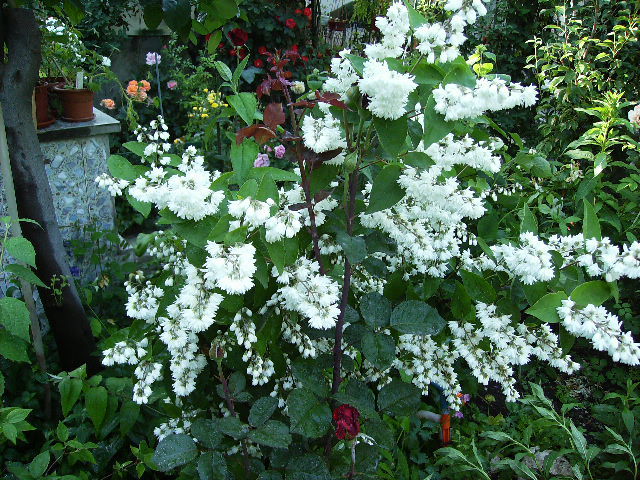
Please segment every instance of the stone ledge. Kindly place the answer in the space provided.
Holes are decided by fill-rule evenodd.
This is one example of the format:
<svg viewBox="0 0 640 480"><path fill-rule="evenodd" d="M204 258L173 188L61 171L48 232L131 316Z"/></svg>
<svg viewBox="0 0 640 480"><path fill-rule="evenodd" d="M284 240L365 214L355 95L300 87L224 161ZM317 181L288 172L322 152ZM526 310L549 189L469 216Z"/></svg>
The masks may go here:
<svg viewBox="0 0 640 480"><path fill-rule="evenodd" d="M94 108L95 119L85 122L69 122L58 120L50 126L37 131L38 137L40 142L44 142L87 137L120 132L121 128L120 121L113 118L98 109Z"/></svg>

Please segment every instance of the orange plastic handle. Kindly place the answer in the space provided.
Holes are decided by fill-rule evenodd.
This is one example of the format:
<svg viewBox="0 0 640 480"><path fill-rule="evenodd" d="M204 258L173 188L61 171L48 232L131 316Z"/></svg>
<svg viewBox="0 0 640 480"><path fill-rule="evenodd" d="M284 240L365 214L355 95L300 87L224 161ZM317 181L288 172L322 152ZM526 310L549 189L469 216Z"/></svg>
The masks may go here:
<svg viewBox="0 0 640 480"><path fill-rule="evenodd" d="M451 435L450 414L442 414L440 419L442 436L442 441L445 445L451 442Z"/></svg>

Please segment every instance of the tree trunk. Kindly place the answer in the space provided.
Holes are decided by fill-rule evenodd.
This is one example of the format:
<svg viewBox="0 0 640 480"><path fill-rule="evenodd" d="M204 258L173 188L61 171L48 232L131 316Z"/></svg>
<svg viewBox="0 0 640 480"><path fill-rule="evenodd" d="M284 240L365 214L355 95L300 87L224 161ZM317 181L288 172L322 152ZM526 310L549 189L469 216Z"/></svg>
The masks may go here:
<svg viewBox="0 0 640 480"><path fill-rule="evenodd" d="M56 220L52 196L32 115L32 94L37 81L41 57L41 38L37 22L32 10L19 8L4 8L0 22L4 45L0 44L0 50L7 49L4 63L0 63L0 102L6 115L5 120L6 134L20 218L34 219L39 225L24 223L23 234L34 246L36 253L37 274L46 285L51 285L52 277L68 279L69 286L65 287L60 296L55 296L51 289L37 288L56 342L62 369L71 370L86 363L89 372L96 372L100 365L97 357L93 356L96 346L85 311L71 276L60 232Z"/></svg>

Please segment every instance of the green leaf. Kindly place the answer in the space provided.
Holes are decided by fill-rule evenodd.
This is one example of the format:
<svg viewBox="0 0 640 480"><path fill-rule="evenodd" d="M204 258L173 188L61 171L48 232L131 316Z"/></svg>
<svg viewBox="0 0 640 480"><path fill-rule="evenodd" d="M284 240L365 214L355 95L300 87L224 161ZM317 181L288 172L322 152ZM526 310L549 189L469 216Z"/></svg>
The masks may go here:
<svg viewBox="0 0 640 480"><path fill-rule="evenodd" d="M345 231L340 231L336 237L336 241L340 244L347 258L351 264L356 264L362 262L367 256L367 251L365 238L349 236Z"/></svg>
<svg viewBox="0 0 640 480"><path fill-rule="evenodd" d="M415 30L419 27L427 22L423 15L418 12L414 7L412 3L407 0L403 0L406 7L408 11L410 25L413 30Z"/></svg>
<svg viewBox="0 0 640 480"><path fill-rule="evenodd" d="M158 3L150 3L144 6L143 15L143 19L146 26L149 30L156 30L162 21L163 17L163 13L161 5Z"/></svg>
<svg viewBox="0 0 640 480"><path fill-rule="evenodd" d="M225 97L227 102L234 108L240 117L244 120L247 125L252 125L254 120L257 109L257 99L254 93L242 92L238 94Z"/></svg>
<svg viewBox="0 0 640 480"><path fill-rule="evenodd" d="M127 191L126 197L131 206L137 211L143 215L143 217L147 218L151 211L153 205L149 202L142 202L136 199Z"/></svg>
<svg viewBox="0 0 640 480"><path fill-rule="evenodd" d="M35 258L36 257L35 250L30 241L23 237L11 237L6 241L5 246L8 253L18 261L28 264L35 268L36 267Z"/></svg>
<svg viewBox="0 0 640 480"><path fill-rule="evenodd" d="M162 7L164 14L164 19L167 26L178 33L182 33L188 25L191 25L191 6L189 0L162 0Z"/></svg>
<svg viewBox="0 0 640 480"><path fill-rule="evenodd" d="M229 473L226 461L221 452L211 451L203 452L197 461L197 470L200 480L227 480Z"/></svg>
<svg viewBox="0 0 640 480"><path fill-rule="evenodd" d="M469 295L473 300L489 304L494 303L496 299L496 293L493 287L481 276L477 274L463 270L459 272L466 290Z"/></svg>
<svg viewBox="0 0 640 480"><path fill-rule="evenodd" d="M48 450L46 450L35 457L30 463L27 468L30 474L35 478L41 478L44 474L49 464L50 458L50 454Z"/></svg>
<svg viewBox="0 0 640 480"><path fill-rule="evenodd" d="M402 301L392 312L389 325L402 334L436 335L445 327L445 320L439 315L438 311L427 304L423 302L415 300Z"/></svg>
<svg viewBox="0 0 640 480"><path fill-rule="evenodd" d="M514 162L536 177L545 178L550 178L552 175L551 165L544 157L537 153L530 153L527 151L521 151L514 157Z"/></svg>
<svg viewBox="0 0 640 480"><path fill-rule="evenodd" d="M539 299L533 306L526 310L526 313L548 323L556 323L561 322L556 309L562 305L562 300L565 300L569 297L563 292L556 292L554 293L550 293Z"/></svg>
<svg viewBox="0 0 640 480"><path fill-rule="evenodd" d="M394 164L385 166L375 178L373 184L369 204L366 211L368 214L383 210L391 207L400 201L404 196L406 192L397 182L402 172L402 166Z"/></svg>
<svg viewBox="0 0 640 480"><path fill-rule="evenodd" d="M29 362L29 358L27 354L27 343L18 337L11 334L6 330L0 328L0 354L9 360L20 362Z"/></svg>
<svg viewBox="0 0 640 480"><path fill-rule="evenodd" d="M425 149L432 145L434 143L438 142L454 130L455 122L451 122L445 121L444 116L434 110L435 100L431 96L426 105L424 111L424 130L423 145Z"/></svg>
<svg viewBox="0 0 640 480"><path fill-rule="evenodd" d="M290 418L291 432L302 435L309 438L318 438L325 434L331 426L332 416L331 411L325 400L319 398L312 392L303 388L295 388L289 395L287 399L287 413Z"/></svg>
<svg viewBox="0 0 640 480"><path fill-rule="evenodd" d="M606 281L592 281L581 284L572 291L570 296L573 301L580 306L584 307L590 304L598 306L602 304L611 297L611 290Z"/></svg>
<svg viewBox="0 0 640 480"><path fill-rule="evenodd" d="M210 55L215 53L217 50L220 43L222 39L222 30L217 30L211 34L211 36L207 42L207 51Z"/></svg>
<svg viewBox="0 0 640 480"><path fill-rule="evenodd" d="M522 218L520 228L520 233L530 232L536 234L538 233L538 226L536 218L529 208L528 204L525 204L522 210Z"/></svg>
<svg viewBox="0 0 640 480"><path fill-rule="evenodd" d="M338 402L351 405L357 408L367 419L367 423L371 417L376 415L375 410L375 397L371 389L363 382L352 378L342 383L341 386L341 391L337 393L334 397Z"/></svg>
<svg viewBox="0 0 640 480"><path fill-rule="evenodd" d="M474 88L476 84L476 76L471 69L463 57L459 56L457 59L451 62L449 70L446 74L442 83L445 85L452 83L465 86L469 88Z"/></svg>
<svg viewBox="0 0 640 480"><path fill-rule="evenodd" d="M29 332L30 324L30 317L29 312L24 302L19 299L11 297L0 298L0 324L10 333L28 342L30 341L30 336Z"/></svg>
<svg viewBox="0 0 640 480"><path fill-rule="evenodd" d="M377 328L384 327L389 325L392 308L390 301L382 295L377 292L372 292L363 296L360 300L360 312L366 324L373 328Z"/></svg>
<svg viewBox="0 0 640 480"><path fill-rule="evenodd" d="M138 172L134 166L125 158L119 155L112 155L108 158L107 163L110 174L114 177L126 180L130 182L135 181L138 176Z"/></svg>
<svg viewBox="0 0 640 480"><path fill-rule="evenodd" d="M277 242L270 243L265 241L270 260L276 267L279 272L283 272L285 266L293 264L296 261L299 247L298 243L299 241L297 236L292 238L284 238Z"/></svg>
<svg viewBox="0 0 640 480"><path fill-rule="evenodd" d="M30 268L23 265L17 264L10 264L5 267L5 271L10 273L23 280L34 285L39 286L44 288L48 288L36 275Z"/></svg>
<svg viewBox="0 0 640 480"><path fill-rule="evenodd" d="M0 372L0 400L3 395L4 395L5 389L5 378L1 371Z"/></svg>
<svg viewBox="0 0 640 480"><path fill-rule="evenodd" d="M571 436L576 449L582 458L586 460L587 458L587 443L586 439L582 433L576 427L572 421L570 427L571 432Z"/></svg>
<svg viewBox="0 0 640 480"><path fill-rule="evenodd" d="M398 416L403 415L412 415L419 408L421 395L419 390L414 384L405 383L398 379L394 379L392 382L384 386L380 391L378 395L378 409L389 414Z"/></svg>
<svg viewBox="0 0 640 480"><path fill-rule="evenodd" d="M101 386L97 386L89 389L85 397L85 407L89 416L93 423L96 431L100 428L105 417L108 400L107 390Z"/></svg>
<svg viewBox="0 0 640 480"><path fill-rule="evenodd" d="M125 142L122 146L133 153L140 157L144 157L144 151L148 144L143 142L131 141L129 142ZM118 155L113 155L114 157L118 157ZM124 158L123 156L119 158Z"/></svg>
<svg viewBox="0 0 640 480"><path fill-rule="evenodd" d="M421 61L413 70L412 73L415 77L415 82L421 85L438 85L443 82L444 76L440 68L435 65L425 63Z"/></svg>
<svg viewBox="0 0 640 480"><path fill-rule="evenodd" d="M211 449L216 449L222 439L222 435L219 429L217 421L210 419L196 419L191 426L191 434L205 447Z"/></svg>
<svg viewBox="0 0 640 480"><path fill-rule="evenodd" d="M278 400L274 397L266 396L260 398L252 405L248 419L250 424L255 427L258 427L262 425L271 417L278 407Z"/></svg>
<svg viewBox="0 0 640 480"><path fill-rule="evenodd" d="M79 399L82 389L82 380L79 378L74 378L66 376L61 381L58 386L61 398L61 403L63 415L67 416L68 414Z"/></svg>
<svg viewBox="0 0 640 480"><path fill-rule="evenodd" d="M56 435L58 439L62 442L66 442L68 440L69 436L69 430L64 423L60 422L59 422L57 427L56 430Z"/></svg>
<svg viewBox="0 0 640 480"><path fill-rule="evenodd" d="M237 417L233 416L225 417L218 420L218 427L221 432L236 439L236 440L240 439L245 438L248 432L248 426L242 423Z"/></svg>
<svg viewBox="0 0 640 480"><path fill-rule="evenodd" d="M210 216L198 221L187 221L173 225L173 231L188 242L203 249L206 244L210 234L211 234L218 221L215 217ZM228 231L228 229L226 229L225 236Z"/></svg>
<svg viewBox="0 0 640 480"><path fill-rule="evenodd" d="M130 400L128 400L123 402L122 406L119 413L119 419L120 423L119 427L121 435L126 435L133 427L137 421L139 417L140 411L140 405Z"/></svg>
<svg viewBox="0 0 640 480"><path fill-rule="evenodd" d="M230 154L232 164L236 177L236 183L241 186L247 178L249 172L253 166L259 152L259 147L257 143L250 139L246 139L238 146L234 141L232 144Z"/></svg>
<svg viewBox="0 0 640 480"><path fill-rule="evenodd" d="M365 58L350 54L345 55L345 56L350 62L357 73L362 76L364 68Z"/></svg>
<svg viewBox="0 0 640 480"><path fill-rule="evenodd" d="M584 206L583 231L584 239L589 239L594 238L601 241L602 237L600 223L595 211L594 207L586 200L583 200Z"/></svg>
<svg viewBox="0 0 640 480"><path fill-rule="evenodd" d="M250 433L249 438L250 440L259 444L274 448L287 448L290 444L292 440L288 427L284 423L273 420L269 420L263 425Z"/></svg>
<svg viewBox="0 0 640 480"><path fill-rule="evenodd" d="M395 342L392 336L381 332L377 333L369 331L363 336L361 343L362 345L362 352L370 363L380 370L384 370L391 366L395 357Z"/></svg>
<svg viewBox="0 0 640 480"><path fill-rule="evenodd" d="M153 456L153 461L157 466L160 471L165 472L177 467L185 464L195 459L198 453L197 448L192 438L185 434L170 434L159 442Z"/></svg>
<svg viewBox="0 0 640 480"><path fill-rule="evenodd" d="M227 82L232 82L233 75L231 71L227 65L224 62L220 61L216 61L215 60L214 65L221 77Z"/></svg>
<svg viewBox="0 0 640 480"><path fill-rule="evenodd" d="M389 120L373 116L373 123L380 142L384 150L392 157L396 157L406 146L406 139L408 131L408 119L404 116L394 120Z"/></svg>
<svg viewBox="0 0 640 480"><path fill-rule="evenodd" d="M299 182L301 181L301 177L293 172L288 171L280 169L273 167L256 167L251 169L248 175L248 179L255 179L261 181L268 174L273 180L278 181L288 181Z"/></svg>

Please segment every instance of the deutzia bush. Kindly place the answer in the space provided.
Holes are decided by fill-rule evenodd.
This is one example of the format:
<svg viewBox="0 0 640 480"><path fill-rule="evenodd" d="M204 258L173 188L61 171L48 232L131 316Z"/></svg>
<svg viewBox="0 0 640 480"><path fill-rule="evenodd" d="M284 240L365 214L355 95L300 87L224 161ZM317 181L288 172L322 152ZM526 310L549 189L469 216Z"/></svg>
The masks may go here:
<svg viewBox="0 0 640 480"><path fill-rule="evenodd" d="M387 16L376 19L382 40L365 48L363 57L346 50L332 61L332 73L323 91L295 99L282 70L292 52L274 60L270 78L261 85L261 95L283 95L287 104L271 102L260 116L253 93L241 93L227 97L247 125L237 133L230 160L232 172L209 171L193 146L180 155L173 154L162 118L137 131L138 140L124 145L141 158L138 166L117 155L108 160L112 177L97 180L114 194L122 194L146 216L154 207L166 229L146 239L148 252L155 260L127 282L127 313L134 322L104 346L104 364L136 364L133 401L159 405L168 417L156 430L161 438L154 461L165 471L185 464L184 475L231 471L238 477L281 478L280 474L313 473L315 478L340 478L375 468L379 448L393 441L380 415L410 416L439 395L455 411L464 385L498 383L509 401L520 397L513 370L536 358L568 374L580 368L567 353L578 336L618 361L637 366L640 350L629 333L622 332L619 319L601 305L617 294L616 280L640 277L640 244L617 247L602 237L594 206L584 201L584 234L567 237L537 235L537 221L527 206L509 212L502 224L485 220L498 206L496 200L518 191L502 161L509 137L483 115L487 112L534 104L537 91L497 75L477 78L458 52L465 26L487 11L482 0L449 0L443 22L430 25L412 8L393 2ZM345 403L358 408L367 441L354 439L355 456L332 433L332 408ZM292 171L253 166L263 143L286 143Z"/></svg>

